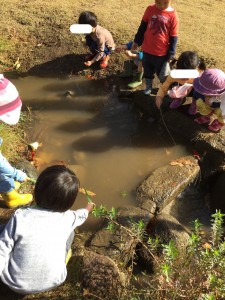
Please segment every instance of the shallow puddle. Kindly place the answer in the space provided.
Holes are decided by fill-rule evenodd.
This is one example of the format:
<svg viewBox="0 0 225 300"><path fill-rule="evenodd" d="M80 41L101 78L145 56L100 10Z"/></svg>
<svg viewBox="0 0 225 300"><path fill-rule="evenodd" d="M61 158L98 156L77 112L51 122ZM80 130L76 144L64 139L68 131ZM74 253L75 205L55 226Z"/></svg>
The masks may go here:
<svg viewBox="0 0 225 300"><path fill-rule="evenodd" d="M105 80L93 80L77 77L73 77L61 79L49 78L25 77L12 80L18 89L24 105L30 107L35 117L35 126L30 133L30 142L42 142L43 146L39 148L36 155L42 169L48 165L54 164L63 161L76 172L81 182L81 186L96 193L93 201L98 205L102 204L110 208L130 204L136 205L135 194L136 187L149 175L151 171L177 158L188 154L185 145L178 145L174 146L170 136L154 123L140 121L131 104L119 103L114 86ZM74 208L83 207L86 203L85 195L80 194ZM91 228L95 222L91 217L84 227Z"/></svg>

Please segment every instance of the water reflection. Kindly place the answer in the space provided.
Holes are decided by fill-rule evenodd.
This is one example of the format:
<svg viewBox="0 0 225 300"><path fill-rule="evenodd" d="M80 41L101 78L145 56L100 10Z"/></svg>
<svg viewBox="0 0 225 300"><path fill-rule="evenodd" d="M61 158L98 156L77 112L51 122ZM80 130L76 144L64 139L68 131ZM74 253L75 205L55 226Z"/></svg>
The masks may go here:
<svg viewBox="0 0 225 300"><path fill-rule="evenodd" d="M44 143L37 155L42 163L42 167L62 160L78 173L82 186L97 193L95 200L96 204L103 204L109 207L116 207L127 204L136 204L135 197L135 189L150 172L174 159L187 154L186 148L181 145L173 146L171 139L165 132L160 132L156 124L146 122L142 123L132 111L132 106L125 103L119 103L114 90L105 80L88 80L83 78L75 77L62 79L27 77L12 80L19 90L24 105L31 107L36 119L35 127L30 137L31 142L36 141ZM84 205L86 201L84 195L79 195L76 208Z"/></svg>

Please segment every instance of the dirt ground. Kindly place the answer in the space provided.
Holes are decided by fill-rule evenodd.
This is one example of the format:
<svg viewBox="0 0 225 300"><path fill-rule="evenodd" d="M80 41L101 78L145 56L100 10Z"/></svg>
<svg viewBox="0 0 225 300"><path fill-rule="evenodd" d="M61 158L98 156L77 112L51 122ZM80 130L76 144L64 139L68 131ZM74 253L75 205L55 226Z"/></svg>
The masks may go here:
<svg viewBox="0 0 225 300"><path fill-rule="evenodd" d="M14 69L21 73L28 71L32 74L45 76L49 75L58 76L65 74L83 74L83 55L88 52L81 42L82 35L72 34L69 30L70 25L76 23L80 12L84 10L91 10L97 14L100 24L110 30L117 45L132 40L135 34L145 9L152 2L144 0L137 0L132 4L127 0L92 1L90 6L89 1L79 0L54 0L48 0L44 2L39 0L8 0L0 8L2 19L2 25L0 29L0 72L5 73ZM200 0L196 1L186 0L173 0L173 6L177 9L180 22L179 40L177 48L177 56L184 50L196 50L200 56L204 57L209 67L215 67L225 70L225 37L223 28L225 13L222 8L225 0ZM91 70L100 76L115 75L122 69L124 56L120 54L113 54L109 68L99 73L94 66Z"/></svg>
<svg viewBox="0 0 225 300"><path fill-rule="evenodd" d="M144 0L137 0L133 2L126 0L94 0L90 2L83 0L48 0L44 1L38 0L9 0L0 5L1 24L0 31L0 73L14 72L19 75L34 74L38 76L49 76L58 77L64 75L80 74L84 75L91 74L98 77L116 76L123 68L124 55L116 53L111 56L109 67L105 70L99 70L96 66L86 69L83 64L83 59L88 50L82 43L82 35L76 35L69 32L70 25L76 23L79 15L84 10L91 10L98 16L100 25L110 30L117 45L133 39L142 17L145 9L152 2ZM205 60L208 67L216 67L225 71L225 52L224 47L225 43L224 26L225 13L224 6L224 0L200 0L196 1L188 0L173 0L173 7L177 9L180 22L179 38L176 58L182 52L188 50L196 50ZM74 288L73 269L69 274L69 278L64 285L51 292L37 295L30 295L23 299L79 299ZM0 299L21 299L0 285Z"/></svg>

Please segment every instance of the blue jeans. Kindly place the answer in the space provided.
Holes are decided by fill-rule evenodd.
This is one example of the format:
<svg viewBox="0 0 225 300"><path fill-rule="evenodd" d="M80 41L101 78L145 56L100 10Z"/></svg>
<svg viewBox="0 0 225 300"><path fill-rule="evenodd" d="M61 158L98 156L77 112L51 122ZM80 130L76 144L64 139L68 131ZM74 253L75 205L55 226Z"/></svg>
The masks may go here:
<svg viewBox="0 0 225 300"><path fill-rule="evenodd" d="M19 181L21 182L25 180L26 176L26 174L20 170L16 169L17 168L12 167L5 157L2 154L0 150L0 193L5 193L9 192L15 188L15 185L14 180Z"/></svg>
<svg viewBox="0 0 225 300"><path fill-rule="evenodd" d="M155 78L154 77L155 72L159 78L160 72L163 66L167 59L167 56L158 56L143 52L143 58L142 62L144 70L144 78L151 79Z"/></svg>
<svg viewBox="0 0 225 300"><path fill-rule="evenodd" d="M90 52L95 55L98 53L98 46L97 42L93 41L93 39L88 35L86 35L86 43L89 48ZM109 55L111 51L110 50L106 45L104 51L104 56L107 55Z"/></svg>

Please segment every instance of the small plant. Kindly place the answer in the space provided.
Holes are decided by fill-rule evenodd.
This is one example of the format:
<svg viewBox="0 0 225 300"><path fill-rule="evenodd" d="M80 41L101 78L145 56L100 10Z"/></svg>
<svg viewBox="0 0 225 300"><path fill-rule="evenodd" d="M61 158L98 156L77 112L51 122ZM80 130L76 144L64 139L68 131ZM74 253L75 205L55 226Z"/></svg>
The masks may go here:
<svg viewBox="0 0 225 300"><path fill-rule="evenodd" d="M122 198L128 197L126 196L128 195L126 191L121 191L120 194Z"/></svg>
<svg viewBox="0 0 225 300"><path fill-rule="evenodd" d="M117 212L114 207L109 210L103 205L98 206L93 209L93 215L97 217L103 217L109 220L107 229L112 230L119 226L128 232L127 233L138 239L138 243L141 243L149 251L155 264L153 275L148 275L148 279L145 283L145 288L139 288L137 289L133 286L127 290L125 299L161 299L165 300L176 299L176 300L183 299L210 300L225 299L225 242L223 236L223 222L225 215L218 211L212 215L211 236L210 240L206 243L202 224L197 219L193 223L193 228L186 251L180 253L173 240L166 244L162 244L157 236L156 238L149 237L146 242L145 231L145 225L143 221L136 222L127 228L118 223L116 219ZM159 247L163 250L161 256L157 255ZM135 280L138 281L138 276L135 276Z"/></svg>

